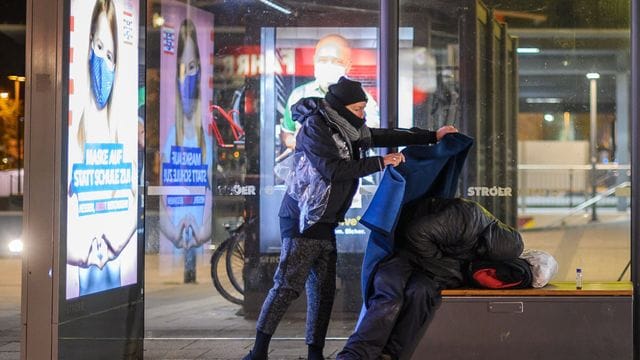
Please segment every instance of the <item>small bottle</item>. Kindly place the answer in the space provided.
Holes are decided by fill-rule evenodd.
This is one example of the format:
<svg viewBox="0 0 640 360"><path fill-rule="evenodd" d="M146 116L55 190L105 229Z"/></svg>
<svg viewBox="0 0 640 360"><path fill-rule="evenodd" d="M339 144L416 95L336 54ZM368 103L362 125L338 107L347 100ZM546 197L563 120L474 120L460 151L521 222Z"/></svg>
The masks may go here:
<svg viewBox="0 0 640 360"><path fill-rule="evenodd" d="M581 290L583 286L583 277L582 270L581 268L577 268L576 271L576 288L577 290Z"/></svg>

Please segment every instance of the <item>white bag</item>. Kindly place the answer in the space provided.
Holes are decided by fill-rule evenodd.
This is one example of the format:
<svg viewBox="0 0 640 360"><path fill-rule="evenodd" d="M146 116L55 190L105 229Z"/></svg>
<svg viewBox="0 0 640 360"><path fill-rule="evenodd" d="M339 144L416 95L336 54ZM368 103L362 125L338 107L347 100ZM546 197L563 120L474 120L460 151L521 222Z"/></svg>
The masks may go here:
<svg viewBox="0 0 640 360"><path fill-rule="evenodd" d="M541 250L525 249L520 257L526 261L531 265L532 275L532 286L535 288L541 288L548 284L551 279L555 276L558 270L558 263L552 255L546 252Z"/></svg>

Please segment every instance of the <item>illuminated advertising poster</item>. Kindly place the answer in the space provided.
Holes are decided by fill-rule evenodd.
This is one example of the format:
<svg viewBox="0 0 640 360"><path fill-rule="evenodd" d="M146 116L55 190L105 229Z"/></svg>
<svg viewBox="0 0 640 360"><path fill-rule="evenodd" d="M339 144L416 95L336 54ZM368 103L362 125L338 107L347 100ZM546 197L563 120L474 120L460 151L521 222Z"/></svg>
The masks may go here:
<svg viewBox="0 0 640 360"><path fill-rule="evenodd" d="M273 253L279 252L281 243L279 227L271 225L279 222L277 211L284 195L286 186L284 181L293 164L292 154L295 148L295 139L301 125L293 120L291 106L304 97L324 97L330 85L336 83L341 76L346 76L361 83L367 95L366 122L369 127L380 127L377 80L377 31L375 27L357 28L343 27L337 28L287 27L273 29L265 28L262 35L265 39L276 38L273 44L266 42L262 48L264 59L275 53L273 67L265 66L265 72L261 80L266 88L274 87L272 92L267 91L261 104L264 121L261 140L261 152L262 182L266 185L260 199L260 245L261 252ZM379 173L361 178L361 185L354 197L351 207L336 230L338 252L359 253L364 251L369 231L357 221L374 193ZM372 156L376 154L376 150L370 150L367 155Z"/></svg>
<svg viewBox="0 0 640 360"><path fill-rule="evenodd" d="M209 240L212 232L212 169L216 156L215 142L211 137L209 108L213 90L213 14L177 2L163 1L161 11L164 22L161 29L160 84L160 138L161 160L160 181L163 191L160 203L160 253L185 255L185 269L192 268L196 249L202 249L201 245Z"/></svg>
<svg viewBox="0 0 640 360"><path fill-rule="evenodd" d="M68 180L66 250L66 300L82 296L137 283L137 220L138 202L138 46L139 2L135 0L70 0L68 145L67 172Z"/></svg>

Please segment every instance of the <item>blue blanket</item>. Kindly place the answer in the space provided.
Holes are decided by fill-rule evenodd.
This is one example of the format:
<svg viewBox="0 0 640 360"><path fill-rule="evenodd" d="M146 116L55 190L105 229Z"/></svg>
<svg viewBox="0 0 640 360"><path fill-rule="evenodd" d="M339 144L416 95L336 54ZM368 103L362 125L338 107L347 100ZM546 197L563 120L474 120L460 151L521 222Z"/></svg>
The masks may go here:
<svg viewBox="0 0 640 360"><path fill-rule="evenodd" d="M364 256L362 271L363 310L359 316L364 316L371 285L377 264L382 260L394 253L394 233L403 205L419 198L426 197L433 197L450 198L456 195L458 179L468 153L473 143L473 139L460 133L446 135L440 142L434 145L428 145L410 146L402 151L406 159L405 163L395 168L388 166L384 173L378 188L369 206L360 221L365 226L371 230L370 236Z"/></svg>

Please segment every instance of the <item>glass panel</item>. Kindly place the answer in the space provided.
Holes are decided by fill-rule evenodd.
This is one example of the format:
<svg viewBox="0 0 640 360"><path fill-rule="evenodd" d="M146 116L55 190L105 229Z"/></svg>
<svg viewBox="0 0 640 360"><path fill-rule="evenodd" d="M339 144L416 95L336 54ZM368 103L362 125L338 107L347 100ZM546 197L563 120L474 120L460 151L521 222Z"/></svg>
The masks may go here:
<svg viewBox="0 0 640 360"><path fill-rule="evenodd" d="M445 125L460 126L460 102L458 58L459 37L456 13L447 7L441 7L437 4L418 4L402 1L400 5L399 74L399 127L407 128L413 126L431 129L436 129Z"/></svg>
<svg viewBox="0 0 640 360"><path fill-rule="evenodd" d="M460 195L478 202L504 222L522 231L526 248L549 251L560 264L555 281L574 281L577 267L582 269L586 281L602 281L629 280L630 223L629 178L630 171L629 84L630 66L629 43L630 1L574 1L500 0L420 3L406 0L401 2L400 23L414 35L411 41L401 41L399 113L408 106L413 111L407 124L434 129L446 123L455 124L465 133L475 138L475 145L467 159L467 168L461 179ZM407 84L412 82L413 99L407 100ZM401 57L413 52L413 67ZM422 73L417 69L423 58L431 61L422 61Z"/></svg>
<svg viewBox="0 0 640 360"><path fill-rule="evenodd" d="M567 14L561 17L550 11L546 16L547 27L539 26L511 30L519 39L519 49L540 49L537 53L530 54L519 51L520 83L520 112L518 118L518 146L519 179L522 185L519 200L520 217L532 228L542 230L526 233L531 245L553 251L559 262L558 279L571 281L575 276L575 269L581 267L586 281L630 279L630 273L626 267L630 260L630 222L629 179L630 169L629 86L630 64L629 20L630 1L606 1L595 4L576 2L568 4L553 4L552 9ZM604 17L597 15L605 12L612 15Z"/></svg>
<svg viewBox="0 0 640 360"><path fill-rule="evenodd" d="M495 1L495 16L508 24L508 33L518 38L519 97L518 130L518 218L528 247L550 251L560 263L556 280L574 281L577 268L582 268L585 281L603 281L630 280L630 272L626 267L630 260L630 203L629 199L630 149L629 105L630 47L629 35L630 1L589 1L555 2L546 7L545 12L534 12L528 4L506 4Z"/></svg>
<svg viewBox="0 0 640 360"><path fill-rule="evenodd" d="M298 126L290 118L290 106L300 97L323 96L327 86L343 74L361 82L368 95L367 121L372 126L378 126L377 32L379 4L375 1L365 1L358 4L315 2L183 2L163 0L149 2L147 40L146 178L147 182L146 225L146 269L147 339L178 334L250 337L255 335L255 319L270 287L281 247L278 212L285 188L282 177ZM351 209L337 230L337 292L334 307L336 321L331 323L328 336L347 336L351 331L361 304L359 277L362 255L368 232L357 221L375 190L378 176L364 177ZM303 339L304 323L282 321L276 335ZM304 295L289 308L288 317L300 317L305 312ZM201 310L185 309L185 303L198 304ZM159 311L176 314L153 317ZM213 305L214 312L202 310Z"/></svg>
<svg viewBox="0 0 640 360"><path fill-rule="evenodd" d="M6 57L0 61L0 264L1 270L0 281L2 285L3 323L3 343L6 347L1 352L0 356L16 359L20 357L20 344L22 323L21 318L21 279L23 245L22 240L22 202L24 171L24 137L25 51L26 35L25 31L26 15L26 1L14 1L3 4L4 9L0 18L5 27L0 38L0 45L5 51Z"/></svg>
<svg viewBox="0 0 640 360"><path fill-rule="evenodd" d="M253 337L256 318L279 260L280 242L278 211L284 191L283 180L295 125L288 121L287 112L296 93L314 93L317 67L323 68L322 75L344 73L362 82L371 99L380 104L377 86L378 2L367 1L356 4L344 2L204 2L149 1L147 39L146 179L149 186L146 211L147 338L182 335ZM505 223L519 228L528 248L549 251L560 263L555 281L573 281L576 267L582 267L585 281L628 279L629 239L630 234L628 187L630 134L629 124L629 2L595 1L551 2L539 0L401 2L399 41L399 126L435 129L449 123L476 139L460 183L460 196L479 202ZM352 330L360 302L360 268L367 231L356 222L376 188L377 177L364 178L346 222L338 227L337 293L329 336L347 336ZM351 49L351 67L342 71L343 61L315 57L317 43L330 33L345 37ZM302 338L301 321L281 322L277 335ZM291 306L288 317L304 314L304 298ZM375 109L366 112L369 120L375 126ZM587 79L586 74L598 72L598 79ZM197 60L190 65L184 50Z"/></svg>

